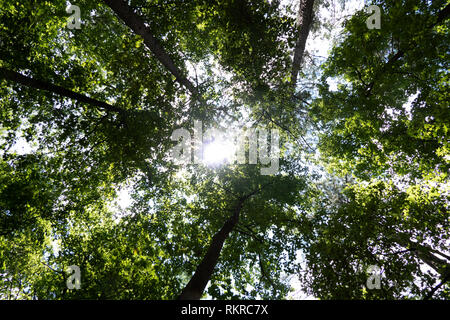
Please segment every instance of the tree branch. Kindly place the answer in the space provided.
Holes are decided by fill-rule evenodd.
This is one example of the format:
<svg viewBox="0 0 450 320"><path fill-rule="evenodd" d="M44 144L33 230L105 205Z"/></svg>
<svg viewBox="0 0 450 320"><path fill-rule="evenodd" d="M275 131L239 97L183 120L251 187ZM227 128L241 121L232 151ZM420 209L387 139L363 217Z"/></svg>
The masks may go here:
<svg viewBox="0 0 450 320"><path fill-rule="evenodd" d="M275 285L274 283L270 277L267 273L263 266L261 255L262 254L258 253L259 264L260 266L261 274L264 278L268 279L267 280L273 288L275 291Z"/></svg>
<svg viewBox="0 0 450 320"><path fill-rule="evenodd" d="M109 104L86 96L64 88L60 86L25 76L17 72L0 67L0 78L15 82L25 86L37 89L43 90L82 102L83 102L110 112L123 113L125 112L125 110Z"/></svg>
<svg viewBox="0 0 450 320"><path fill-rule="evenodd" d="M154 36L150 28L146 26L143 19L133 11L126 1L120 0L104 0L104 3L111 8L116 15L136 34L141 36L144 40L145 45L148 47L155 56L175 77L178 82L189 90L193 95L197 96L198 92L196 87L186 78L178 67L176 67L172 59Z"/></svg>
<svg viewBox="0 0 450 320"><path fill-rule="evenodd" d="M432 297L438 289L442 286L447 282L450 280L450 274L444 278L442 282L441 282L430 291L429 294L422 300L428 300L432 298Z"/></svg>

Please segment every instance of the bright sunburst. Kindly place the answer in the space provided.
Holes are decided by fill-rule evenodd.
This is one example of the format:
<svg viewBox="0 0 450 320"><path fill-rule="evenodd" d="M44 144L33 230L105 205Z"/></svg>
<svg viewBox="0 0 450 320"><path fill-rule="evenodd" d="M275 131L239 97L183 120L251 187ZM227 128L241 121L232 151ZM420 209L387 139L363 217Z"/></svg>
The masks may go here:
<svg viewBox="0 0 450 320"><path fill-rule="evenodd" d="M205 144L203 152L203 162L207 165L212 166L216 166L227 162L231 162L233 160L235 152L235 146L233 143L222 138L216 139L211 142Z"/></svg>

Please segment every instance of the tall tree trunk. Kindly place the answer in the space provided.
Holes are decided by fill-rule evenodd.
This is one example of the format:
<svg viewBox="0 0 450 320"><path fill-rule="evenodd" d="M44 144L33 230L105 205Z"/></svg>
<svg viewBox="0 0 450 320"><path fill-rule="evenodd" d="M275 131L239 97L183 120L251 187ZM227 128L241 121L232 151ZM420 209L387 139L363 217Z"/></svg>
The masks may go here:
<svg viewBox="0 0 450 320"><path fill-rule="evenodd" d="M23 75L17 72L13 71L0 67L0 78L12 81L28 87L47 91L53 93L85 103L89 104L93 106L98 107L107 111L122 113L124 112L124 110L115 106L109 104L86 96L64 88L63 87L29 77Z"/></svg>
<svg viewBox="0 0 450 320"><path fill-rule="evenodd" d="M297 81L297 77L300 69L304 54L307 37L308 37L312 23L313 11L314 0L300 0L297 25L298 27L298 36L295 47L293 61L291 77L291 84L295 87Z"/></svg>
<svg viewBox="0 0 450 320"><path fill-rule="evenodd" d="M184 300L196 300L200 299L207 284L210 279L216 265L225 241L239 220L239 215L242 209L244 203L248 196L240 198L233 211L233 215L226 221L222 227L213 237L206 254L197 268L194 274L177 299Z"/></svg>
<svg viewBox="0 0 450 320"><path fill-rule="evenodd" d="M239 198L237 203L233 210L233 215L225 222L223 226L213 237L206 254L194 273L194 274L177 299L181 300L189 300L200 299L207 284L210 279L218 260L224 243L227 238L238 222L240 213L245 202L248 199L259 192L266 187L274 183L269 181L268 183L246 195Z"/></svg>
<svg viewBox="0 0 450 320"><path fill-rule="evenodd" d="M145 26L143 19L132 10L125 0L104 0L104 3L110 7L115 13L128 27L132 29L134 33L143 37L145 45L149 48L156 57L175 77L178 82L189 90L193 95L197 95L197 89L183 74L175 65L172 59L160 44L158 40L154 37L152 32L149 27Z"/></svg>
<svg viewBox="0 0 450 320"><path fill-rule="evenodd" d="M274 183L270 182L266 184L246 195L239 198L237 203L233 210L233 215L226 221L222 227L213 237L207 252L188 283L183 290L178 298L180 300L188 300L200 299L207 284L210 279L218 260L224 243L227 238L238 222L240 213L245 202L248 199L259 192L266 187Z"/></svg>

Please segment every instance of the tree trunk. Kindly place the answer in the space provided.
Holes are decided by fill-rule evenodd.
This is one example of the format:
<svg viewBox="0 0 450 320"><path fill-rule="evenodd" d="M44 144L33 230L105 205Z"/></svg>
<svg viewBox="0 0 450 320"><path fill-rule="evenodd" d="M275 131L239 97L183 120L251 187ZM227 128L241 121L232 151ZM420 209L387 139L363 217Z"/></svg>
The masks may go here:
<svg viewBox="0 0 450 320"><path fill-rule="evenodd" d="M438 257L437 254L448 259L450 258L446 255L426 245L424 245L411 241L408 235L402 233L398 233L394 238L397 243L403 247L407 248L414 252L417 257L441 275L442 278L448 278L450 275L450 263L447 261Z"/></svg>
<svg viewBox="0 0 450 320"><path fill-rule="evenodd" d="M297 77L300 69L304 54L306 42L307 38L309 34L312 22L314 0L300 0L298 15L298 23L297 21L298 29L298 36L295 47L293 61L291 77L291 84L295 87L297 81Z"/></svg>
<svg viewBox="0 0 450 320"><path fill-rule="evenodd" d="M142 18L135 13L133 11L125 1L121 0L104 0L104 3L110 7L115 13L128 27L132 29L134 33L143 37L145 45L149 48L156 57L175 77L178 82L189 90L193 95L197 95L197 89L182 73L175 65L171 58L160 44L158 40L154 37L150 28L146 26Z"/></svg>
<svg viewBox="0 0 450 320"><path fill-rule="evenodd" d="M248 199L259 192L266 187L273 184L273 181L266 184L246 195L239 198L238 202L234 208L232 216L227 220L223 226L213 237L206 254L201 263L200 263L191 279L185 287L178 298L180 300L189 300L200 299L207 284L210 279L219 258L224 242L238 222L240 213L245 202Z"/></svg>
<svg viewBox="0 0 450 320"><path fill-rule="evenodd" d="M240 199L234 209L233 214L224 224L222 228L214 235L206 254L196 270L194 274L177 299L184 300L196 300L200 299L207 284L210 279L216 265L225 241L239 220L239 215L245 201L249 196Z"/></svg>
<svg viewBox="0 0 450 320"><path fill-rule="evenodd" d="M64 88L60 86L56 85L29 77L23 75L17 72L13 71L0 67L0 78L3 78L7 80L13 81L22 85L33 88L47 91L53 93L85 103L89 104L93 106L98 107L107 111L115 112L120 113L124 112L124 110L109 104L86 96Z"/></svg>

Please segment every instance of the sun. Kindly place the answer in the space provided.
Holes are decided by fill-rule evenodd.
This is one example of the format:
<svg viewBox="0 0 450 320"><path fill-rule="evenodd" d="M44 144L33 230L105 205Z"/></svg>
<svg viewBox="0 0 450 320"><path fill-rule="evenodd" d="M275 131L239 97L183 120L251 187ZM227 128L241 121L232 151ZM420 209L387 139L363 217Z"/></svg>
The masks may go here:
<svg viewBox="0 0 450 320"><path fill-rule="evenodd" d="M228 141L223 138L219 138L205 144L203 151L203 161L206 165L211 166L217 166L225 163L229 163L233 161L236 149L234 144L232 142Z"/></svg>

